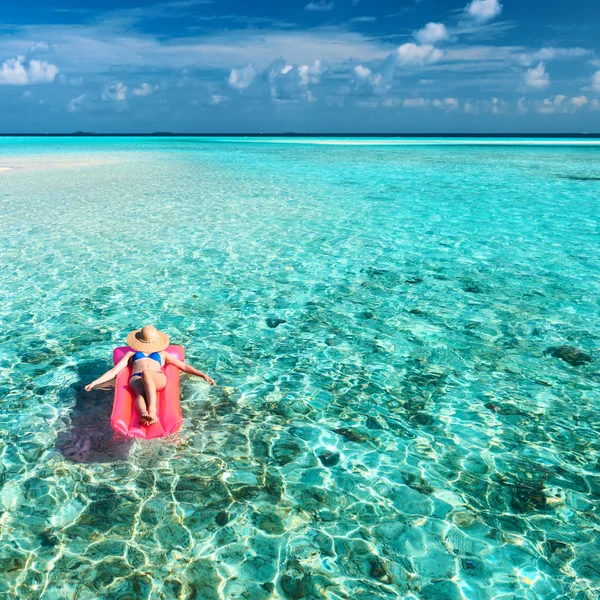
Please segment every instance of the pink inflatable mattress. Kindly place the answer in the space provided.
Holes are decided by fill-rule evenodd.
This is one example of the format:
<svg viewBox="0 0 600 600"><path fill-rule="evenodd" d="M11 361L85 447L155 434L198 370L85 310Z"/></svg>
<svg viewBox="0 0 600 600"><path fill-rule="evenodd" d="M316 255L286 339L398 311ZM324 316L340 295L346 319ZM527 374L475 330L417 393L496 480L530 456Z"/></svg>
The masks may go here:
<svg viewBox="0 0 600 600"><path fill-rule="evenodd" d="M167 375L167 384L164 390L158 393L158 422L150 426L140 425L139 416L134 405L134 399L128 383L132 373L129 365L117 375L115 387L115 395L111 420L111 425L116 432L129 437L151 439L165 436L174 433L179 430L182 424L182 417L180 403L180 382L179 369L173 365L162 366L162 371ZM180 360L184 360L184 347L171 345L167 348L168 352ZM119 347L114 350L113 355L114 365L132 348L126 347Z"/></svg>

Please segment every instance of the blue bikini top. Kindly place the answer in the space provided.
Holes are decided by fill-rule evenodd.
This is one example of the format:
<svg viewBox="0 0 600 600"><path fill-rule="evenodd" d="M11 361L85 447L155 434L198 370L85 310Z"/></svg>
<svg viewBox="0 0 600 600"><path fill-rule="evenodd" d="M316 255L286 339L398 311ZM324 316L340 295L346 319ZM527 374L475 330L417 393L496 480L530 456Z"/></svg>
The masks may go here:
<svg viewBox="0 0 600 600"><path fill-rule="evenodd" d="M162 365L161 358L160 354L157 352L153 352L148 355L140 351L136 351L132 358L132 364L137 360L141 359L142 358L149 358L155 360L160 364L158 365Z"/></svg>

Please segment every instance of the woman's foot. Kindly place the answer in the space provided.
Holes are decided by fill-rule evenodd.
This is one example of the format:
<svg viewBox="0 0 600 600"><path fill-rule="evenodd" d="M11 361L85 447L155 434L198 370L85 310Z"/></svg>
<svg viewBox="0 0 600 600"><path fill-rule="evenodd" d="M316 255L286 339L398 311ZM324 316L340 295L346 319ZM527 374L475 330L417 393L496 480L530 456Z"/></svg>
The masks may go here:
<svg viewBox="0 0 600 600"><path fill-rule="evenodd" d="M151 419L151 417L147 411L142 411L140 415L140 422L142 425L146 425L150 424L149 422Z"/></svg>
<svg viewBox="0 0 600 600"><path fill-rule="evenodd" d="M148 414L148 419L146 422L147 425L151 425L156 423L158 422L158 418L157 415Z"/></svg>

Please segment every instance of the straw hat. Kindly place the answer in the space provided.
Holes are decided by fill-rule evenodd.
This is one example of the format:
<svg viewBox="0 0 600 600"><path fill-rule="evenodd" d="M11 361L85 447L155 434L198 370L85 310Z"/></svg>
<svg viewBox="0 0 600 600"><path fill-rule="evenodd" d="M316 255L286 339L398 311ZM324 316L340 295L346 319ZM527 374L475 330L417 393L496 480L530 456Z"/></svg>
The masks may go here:
<svg viewBox="0 0 600 600"><path fill-rule="evenodd" d="M158 330L153 325L147 325L142 328L131 332L127 335L127 342L130 347L135 350L140 350L144 352L164 351L170 344L170 339L168 335Z"/></svg>

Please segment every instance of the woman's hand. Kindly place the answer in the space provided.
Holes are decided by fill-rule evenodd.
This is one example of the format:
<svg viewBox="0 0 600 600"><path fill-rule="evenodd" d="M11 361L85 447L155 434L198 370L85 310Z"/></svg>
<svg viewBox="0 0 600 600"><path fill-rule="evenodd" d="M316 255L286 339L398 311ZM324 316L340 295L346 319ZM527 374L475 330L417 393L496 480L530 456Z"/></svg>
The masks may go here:
<svg viewBox="0 0 600 600"><path fill-rule="evenodd" d="M85 391L90 392L95 386L95 382L93 382L84 387Z"/></svg>
<svg viewBox="0 0 600 600"><path fill-rule="evenodd" d="M207 375L203 374L202 377L204 380L212 386L216 385L215 384L215 381L210 377Z"/></svg>

